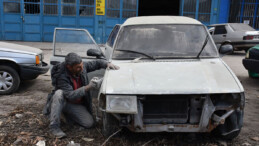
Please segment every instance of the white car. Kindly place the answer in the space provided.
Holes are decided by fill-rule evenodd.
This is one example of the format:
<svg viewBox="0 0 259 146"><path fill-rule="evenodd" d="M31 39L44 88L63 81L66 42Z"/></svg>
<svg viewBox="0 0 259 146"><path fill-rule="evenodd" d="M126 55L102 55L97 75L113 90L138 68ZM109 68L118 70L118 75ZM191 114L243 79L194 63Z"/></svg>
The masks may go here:
<svg viewBox="0 0 259 146"><path fill-rule="evenodd" d="M257 31L249 25L241 23L227 23L225 24L219 24L209 25L209 27L212 27L209 30L218 48L222 45L228 44L233 46L235 51L245 50L247 52L249 48L250 48L258 44L259 44L259 31Z"/></svg>
<svg viewBox="0 0 259 146"><path fill-rule="evenodd" d="M105 59L119 66L120 70L106 70L104 76L102 85L98 95L98 107L97 120L102 117L103 129L103 135L108 136L115 132L119 127L124 127L134 132L213 132L226 139L232 139L238 136L243 124L243 119L245 99L244 90L238 79L224 61L220 58L216 47L207 29L203 24L196 20L191 18L178 16L150 16L146 17L135 17L127 19L121 26L116 26L112 32L105 46L104 50L97 48L90 49L92 43L85 43L80 52L88 50L85 59L94 59L93 57L101 59ZM232 52L233 47L229 45L224 45L219 49L221 54L226 54ZM69 41L63 47L73 44L72 39L68 39ZM63 58L66 53L70 51L77 52L73 49L64 53ZM53 56L52 61L55 61L57 56ZM84 33L88 34L88 38L92 38L89 33ZM56 47L60 53L62 49Z"/></svg>

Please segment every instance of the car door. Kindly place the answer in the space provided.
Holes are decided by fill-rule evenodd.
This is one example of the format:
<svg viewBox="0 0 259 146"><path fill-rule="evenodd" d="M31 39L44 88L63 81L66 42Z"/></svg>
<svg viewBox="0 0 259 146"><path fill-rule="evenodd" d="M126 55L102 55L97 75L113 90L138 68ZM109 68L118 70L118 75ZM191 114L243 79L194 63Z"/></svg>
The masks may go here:
<svg viewBox="0 0 259 146"><path fill-rule="evenodd" d="M100 51L101 51L100 47L98 46L93 38L90 34L86 29L82 29L62 28L55 28L54 32L53 45L53 54L50 60L50 63L52 66L62 62L65 60L65 56L69 53L73 52L76 53L81 56L84 62L94 60L96 60L96 58L91 56L87 56L87 50L92 49L96 49ZM103 77L104 73L104 69L100 70L98 70L88 74L89 79L91 79L94 77L99 77L99 78ZM92 94L95 98L98 92L98 91L94 91Z"/></svg>
<svg viewBox="0 0 259 146"><path fill-rule="evenodd" d="M110 61L112 54L113 50L113 46L118 33L121 26L122 25L118 24L116 25L115 25L112 31L109 36L107 41L105 45L105 48L104 53L108 61L109 59Z"/></svg>
<svg viewBox="0 0 259 146"><path fill-rule="evenodd" d="M222 44L224 42L225 42L227 34L227 29L226 31L225 25L217 25L219 26L215 26L214 34L212 36L214 40L214 42L217 44L215 45Z"/></svg>

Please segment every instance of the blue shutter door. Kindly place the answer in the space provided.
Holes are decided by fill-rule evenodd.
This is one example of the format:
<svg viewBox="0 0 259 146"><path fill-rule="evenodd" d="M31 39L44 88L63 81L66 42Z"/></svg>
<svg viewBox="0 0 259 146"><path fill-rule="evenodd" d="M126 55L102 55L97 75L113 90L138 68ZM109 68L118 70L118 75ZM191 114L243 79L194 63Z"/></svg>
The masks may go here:
<svg viewBox="0 0 259 146"><path fill-rule="evenodd" d="M1 2L1 8L2 16L1 14L2 26L2 33L5 41L6 40L23 40L23 18L21 11L23 7L20 1L14 0L4 0L2 1Z"/></svg>
<svg viewBox="0 0 259 146"><path fill-rule="evenodd" d="M42 9L43 9L42 22L42 41L52 41L53 39L54 28L59 26L59 16L61 11L59 11L59 5L57 5L61 2L58 0L43 0Z"/></svg>
<svg viewBox="0 0 259 146"><path fill-rule="evenodd" d="M40 0L33 2L28 2L25 0L21 2L22 6L24 6L24 9L22 9L23 17L23 40L26 41L40 41L42 40L41 35L42 30L41 29L42 19L41 21L42 15L42 4L40 1Z"/></svg>
<svg viewBox="0 0 259 146"><path fill-rule="evenodd" d="M219 4L220 0L181 0L180 7L180 15L190 17L196 19L200 21L204 24L206 25L213 24L218 22L219 8Z"/></svg>

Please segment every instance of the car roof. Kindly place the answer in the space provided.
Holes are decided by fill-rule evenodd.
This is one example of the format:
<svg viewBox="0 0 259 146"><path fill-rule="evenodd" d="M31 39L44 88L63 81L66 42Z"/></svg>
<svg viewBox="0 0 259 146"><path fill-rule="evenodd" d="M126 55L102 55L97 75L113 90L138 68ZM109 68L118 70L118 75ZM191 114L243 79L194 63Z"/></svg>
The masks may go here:
<svg viewBox="0 0 259 146"><path fill-rule="evenodd" d="M244 24L242 23L223 23L221 24L213 24L208 26L211 27L223 25L234 24Z"/></svg>
<svg viewBox="0 0 259 146"><path fill-rule="evenodd" d="M192 18L181 16L142 16L138 17L132 17L128 19L124 22L122 26L135 25L155 24L199 24L201 25L202 23Z"/></svg>

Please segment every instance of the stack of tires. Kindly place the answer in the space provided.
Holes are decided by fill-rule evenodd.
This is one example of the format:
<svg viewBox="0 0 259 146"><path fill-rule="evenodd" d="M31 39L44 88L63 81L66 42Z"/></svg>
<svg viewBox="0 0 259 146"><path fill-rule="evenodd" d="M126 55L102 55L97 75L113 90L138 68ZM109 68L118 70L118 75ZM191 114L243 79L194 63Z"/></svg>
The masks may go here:
<svg viewBox="0 0 259 146"><path fill-rule="evenodd" d="M255 45L257 46L250 48L247 52L246 57L247 58L243 59L243 63L244 67L248 70L249 76L250 77L255 78L259 78L259 45Z"/></svg>

